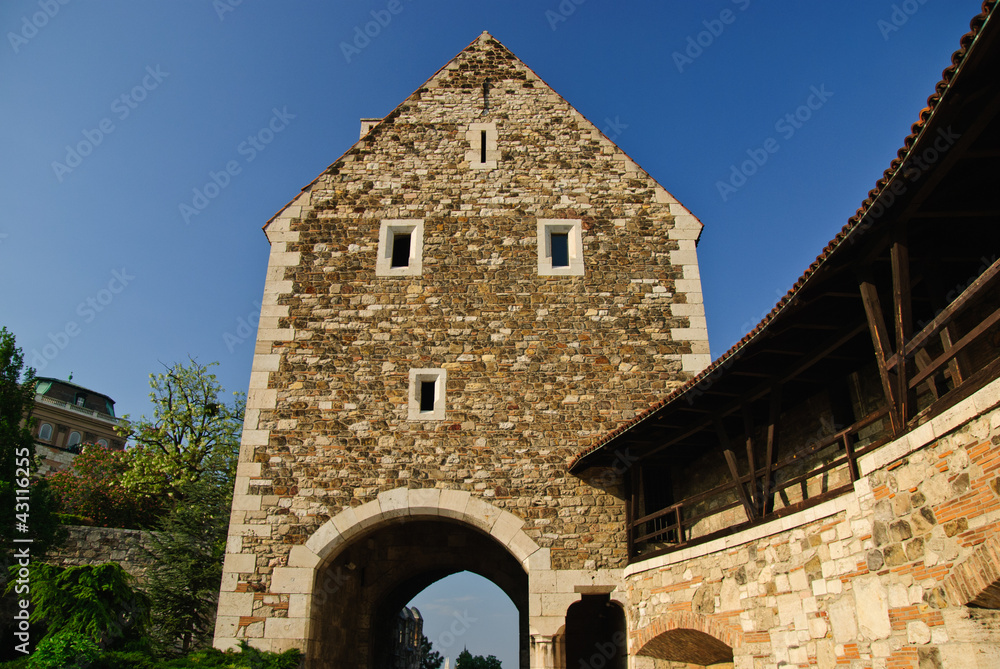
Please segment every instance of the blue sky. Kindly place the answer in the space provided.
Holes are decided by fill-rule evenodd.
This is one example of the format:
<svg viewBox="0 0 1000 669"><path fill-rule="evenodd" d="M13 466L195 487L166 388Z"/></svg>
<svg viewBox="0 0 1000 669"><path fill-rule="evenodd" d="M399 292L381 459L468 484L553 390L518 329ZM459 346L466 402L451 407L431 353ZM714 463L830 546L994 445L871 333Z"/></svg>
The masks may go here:
<svg viewBox="0 0 1000 669"><path fill-rule="evenodd" d="M7 0L0 8L0 202L0 323L12 331L41 376L66 377L116 398L119 414L147 412L148 374L187 356L220 363L216 373L229 390L246 390L269 248L260 226L358 139L358 118L384 116L482 31L487 29L622 148L705 223L699 254L713 358L723 353L768 312L858 207L900 146L979 7L978 0L813 3L753 0L683 2L396 0L313 2Z"/></svg>

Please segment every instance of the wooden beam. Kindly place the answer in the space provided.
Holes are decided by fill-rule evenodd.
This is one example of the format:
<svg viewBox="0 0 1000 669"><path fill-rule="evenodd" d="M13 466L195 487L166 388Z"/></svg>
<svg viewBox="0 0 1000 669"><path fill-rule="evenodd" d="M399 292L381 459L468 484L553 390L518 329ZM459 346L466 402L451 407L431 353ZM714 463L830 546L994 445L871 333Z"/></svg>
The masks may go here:
<svg viewBox="0 0 1000 669"><path fill-rule="evenodd" d="M765 468L762 482L761 509L762 514L766 514L770 505L770 485L774 456L777 451L778 443L778 421L780 413L782 385L775 385L771 390L765 452Z"/></svg>
<svg viewBox="0 0 1000 669"><path fill-rule="evenodd" d="M761 505L757 497L757 486L754 474L757 468L753 440L753 419L749 402L742 405L746 449L751 477L749 483L749 494L750 500L755 509L760 509Z"/></svg>
<svg viewBox="0 0 1000 669"><path fill-rule="evenodd" d="M736 487L736 492L739 499L744 508L749 520L756 520L757 514L753 506L748 499L742 483L739 477L736 465L735 456L731 449L727 449L723 451Z"/></svg>
<svg viewBox="0 0 1000 669"><path fill-rule="evenodd" d="M863 276L859 281L859 287L874 348L876 360L886 401L891 409L890 414L893 433L898 435L901 427L897 413L898 406L895 396L895 385L893 375L887 367L886 360L891 349L888 332L875 285L868 277Z"/></svg>
<svg viewBox="0 0 1000 669"><path fill-rule="evenodd" d="M908 358L902 353L912 334L912 300L908 249L905 230L902 225L897 225L894 231L894 238L890 253L891 257L893 290L893 309L895 336L895 351L899 353L896 374L896 394L901 424L905 425L913 412L915 401L915 394L911 392L907 384L912 365Z"/></svg>
<svg viewBox="0 0 1000 669"><path fill-rule="evenodd" d="M720 418L716 416L714 422L715 429L725 458L734 482L737 495L747 514L749 520L754 520L756 517L756 512L753 506L747 497L745 489L738 471L735 456L731 446L730 440ZM753 469L751 464L751 474Z"/></svg>
<svg viewBox="0 0 1000 669"><path fill-rule="evenodd" d="M627 516L626 521L627 556L630 560L636 553L635 548L635 537L636 533L633 524L640 511L638 506L639 502L640 478L639 467L631 467L628 477L625 478L626 490L626 497L629 501L626 507Z"/></svg>

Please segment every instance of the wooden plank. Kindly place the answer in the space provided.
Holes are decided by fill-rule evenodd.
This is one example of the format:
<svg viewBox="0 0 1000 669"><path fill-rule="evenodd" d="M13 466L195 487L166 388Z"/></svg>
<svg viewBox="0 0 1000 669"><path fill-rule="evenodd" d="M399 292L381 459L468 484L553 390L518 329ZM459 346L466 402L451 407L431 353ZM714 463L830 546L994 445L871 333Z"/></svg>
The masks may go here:
<svg viewBox="0 0 1000 669"><path fill-rule="evenodd" d="M890 413L894 435L899 433L901 426L898 415L898 403L896 399L894 379L886 364L887 356L891 349L888 333L880 303L875 285L868 277L862 277L859 282L859 286L874 347L876 360L885 397L888 405L894 409Z"/></svg>

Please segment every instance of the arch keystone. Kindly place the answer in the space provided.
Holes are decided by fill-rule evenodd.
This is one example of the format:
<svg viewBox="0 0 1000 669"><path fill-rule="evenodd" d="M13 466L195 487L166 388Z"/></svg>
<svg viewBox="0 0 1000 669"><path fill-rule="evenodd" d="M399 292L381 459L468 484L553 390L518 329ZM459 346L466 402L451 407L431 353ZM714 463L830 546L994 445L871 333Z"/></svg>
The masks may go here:
<svg viewBox="0 0 1000 669"><path fill-rule="evenodd" d="M441 490L433 488L422 488L408 490L408 502L410 510L410 515L439 515Z"/></svg>

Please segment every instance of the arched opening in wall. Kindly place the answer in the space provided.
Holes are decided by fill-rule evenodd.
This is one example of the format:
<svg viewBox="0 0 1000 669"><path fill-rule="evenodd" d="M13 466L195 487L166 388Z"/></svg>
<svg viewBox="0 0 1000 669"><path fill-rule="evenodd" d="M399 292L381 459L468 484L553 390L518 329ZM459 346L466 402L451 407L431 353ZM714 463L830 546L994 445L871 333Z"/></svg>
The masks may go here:
<svg viewBox="0 0 1000 669"><path fill-rule="evenodd" d="M307 669L379 669L394 668L392 647L399 628L399 613L420 593L433 584L451 575L467 571L489 580L505 594L517 611L517 641L519 664L504 664L505 669L528 669L529 645L528 618L528 578L523 566L507 549L488 534L468 524L443 517L422 517L404 516L376 524L350 542L318 570L313 590L313 631L306 665ZM483 623L465 621L455 627L467 624L479 626ZM452 655L454 660L461 651L461 645Z"/></svg>
<svg viewBox="0 0 1000 669"><path fill-rule="evenodd" d="M419 610L423 619L423 634L431 644L432 650L450 660L448 667L454 667L460 653L466 648L474 656L495 656L504 667L519 668L519 618L517 608L507 594L491 581L470 572L460 572L444 578L427 587L409 602L408 606Z"/></svg>
<svg viewBox="0 0 1000 669"><path fill-rule="evenodd" d="M627 643L625 615L621 606L611 600L609 594L583 594L581 600L571 605L567 611L565 631L566 669L627 669Z"/></svg>
<svg viewBox="0 0 1000 669"><path fill-rule="evenodd" d="M714 669L732 668L733 664L733 649L722 641L704 632L687 628L676 628L662 633L652 639L638 651L638 658L645 658L645 662L637 662L636 666L645 669L687 669L697 667L710 667Z"/></svg>

